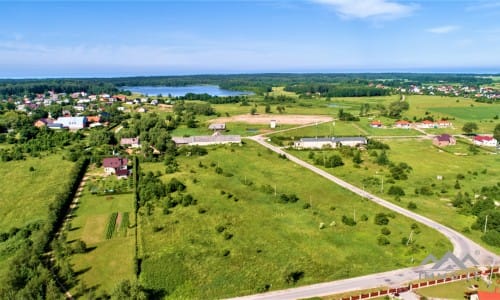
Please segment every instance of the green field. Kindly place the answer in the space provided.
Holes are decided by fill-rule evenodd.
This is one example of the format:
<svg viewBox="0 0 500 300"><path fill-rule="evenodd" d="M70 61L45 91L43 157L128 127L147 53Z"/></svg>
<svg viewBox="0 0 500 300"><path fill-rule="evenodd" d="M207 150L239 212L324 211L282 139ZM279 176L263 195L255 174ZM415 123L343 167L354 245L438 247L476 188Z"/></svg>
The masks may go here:
<svg viewBox="0 0 500 300"><path fill-rule="evenodd" d="M0 190L0 232L9 232L13 227L21 228L29 224L44 222L48 214L48 206L54 199L55 194L62 191L74 163L61 159L61 156L53 155L42 158L31 158L21 161L0 162L0 180L3 184ZM0 281L3 281L10 258L14 255L17 248L18 239L0 243ZM33 167L33 171L30 171L30 167Z"/></svg>
<svg viewBox="0 0 500 300"><path fill-rule="evenodd" d="M451 283L447 284L437 285L432 287L424 288L416 290L416 293L421 296L436 298L457 299L457 300L464 299L465 291L471 291L470 287L473 285L478 285L478 290L483 291L487 291L494 292L496 287L500 287L500 285L493 284L488 287L482 279L471 279L469 280L464 280ZM492 280L495 282L495 279Z"/></svg>
<svg viewBox="0 0 500 300"><path fill-rule="evenodd" d="M83 254L74 254L71 258L72 267L78 275L77 279L83 281L88 288L106 291L110 293L119 282L127 279L131 280L135 278L133 267L133 260L135 253L135 219L132 193L103 195L90 194L88 186L83 192L78 205L73 214L74 216L71 222L71 229L66 233L69 243L78 239L84 241L90 250ZM115 221L116 225L111 236L107 238L106 234L110 217L114 213L118 213L119 217ZM128 227L123 223L128 212ZM87 184L93 181L90 179ZM110 178L106 181L114 180Z"/></svg>
<svg viewBox="0 0 500 300"><path fill-rule="evenodd" d="M279 158L275 154L249 141L243 146L230 146L208 147L208 155L200 157L178 157L180 172L160 176L165 183L174 177L186 184L187 188L184 194L191 194L197 201L197 205L184 207L180 205L166 212L165 202L157 202L150 216L142 218L141 244L144 252L140 281L148 289L161 290L172 299L208 299L234 296L334 280L409 266L413 256L415 265L430 252L440 255L451 248L451 244L434 230L421 226L415 240L417 247L408 247L400 242L410 234L412 221L401 216L392 217L387 227L391 232L387 237L391 244L383 246L377 244L383 226L374 225L374 214L387 211L288 161ZM159 163L142 163L141 172L164 172L165 165ZM281 194L294 194L300 199L295 203L280 203ZM357 224L351 227L342 222L343 216L355 219ZM214 172L217 167L223 169L221 174Z"/></svg>
<svg viewBox="0 0 500 300"><path fill-rule="evenodd" d="M462 133L461 129L464 123L469 122L475 122L479 128L478 133L492 133L494 126L500 121L492 119L497 115L500 115L500 105L496 104L478 103L471 99L459 97L429 96L415 95L406 97L411 107L403 115L413 121L413 117L422 118L426 116L426 112L434 116L435 120L443 118L451 118L454 128L447 129L446 132L455 134ZM429 132L433 133L431 129Z"/></svg>
<svg viewBox="0 0 500 300"><path fill-rule="evenodd" d="M495 166L500 166L500 157L482 149L477 155L472 155L468 150L468 146L459 143L455 146L443 148L445 151L438 149L432 145L431 139L399 139L397 140L383 140L392 149L387 151L389 159L396 163L405 162L412 167L408 180L398 180L390 184L390 173L387 167L377 165L367 151L362 154L363 162L360 168L355 168L350 158L344 158L345 165L334 169L328 169L331 173L353 184L380 195L384 198L404 207L411 201L417 204L416 212L460 231L471 226L474 221L473 217L460 214L451 206L451 201L459 191L473 193L482 187L496 185L500 176L500 169ZM397 185L403 188L406 195L401 197L400 201L396 201L394 197L386 194L391 185ZM495 251L500 251L500 249L487 246L480 238L480 233L475 231L465 234L472 239ZM308 157L310 151L289 150L295 155L307 161L312 162ZM427 196L415 194L415 188L430 187L432 194ZM364 185L363 180L370 177L375 178L380 184ZM460 190L454 188L458 174L464 175L464 179L460 180ZM385 181L384 194L380 194L381 182L382 177ZM437 179L438 175L443 176L442 180ZM316 155L323 155L320 150Z"/></svg>

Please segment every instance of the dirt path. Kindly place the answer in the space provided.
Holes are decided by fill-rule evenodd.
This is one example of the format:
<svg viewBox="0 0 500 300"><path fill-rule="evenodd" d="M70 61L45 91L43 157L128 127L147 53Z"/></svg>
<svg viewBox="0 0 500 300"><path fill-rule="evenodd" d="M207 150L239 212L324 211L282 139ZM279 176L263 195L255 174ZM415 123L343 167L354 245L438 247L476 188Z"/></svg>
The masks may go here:
<svg viewBox="0 0 500 300"><path fill-rule="evenodd" d="M269 124L271 120L275 120L279 124L292 124L301 125L319 123L325 122L333 120L333 117L322 115L291 115L269 114L258 114L254 115L248 114L243 115L237 115L229 117L223 117L215 119L210 121L212 123L224 123L237 122L253 124Z"/></svg>

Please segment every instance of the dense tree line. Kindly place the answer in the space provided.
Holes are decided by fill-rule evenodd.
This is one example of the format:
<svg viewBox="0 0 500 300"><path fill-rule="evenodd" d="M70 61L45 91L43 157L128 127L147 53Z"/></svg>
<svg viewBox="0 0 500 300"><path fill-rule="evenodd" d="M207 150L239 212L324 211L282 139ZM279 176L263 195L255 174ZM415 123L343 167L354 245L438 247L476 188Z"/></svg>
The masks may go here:
<svg viewBox="0 0 500 300"><path fill-rule="evenodd" d="M366 86L358 85L360 86L353 86L334 84L295 84L284 87L286 91L293 92L299 94L315 94L317 93L327 97L354 97L377 96L383 96L388 95L392 92L388 89L384 89Z"/></svg>
<svg viewBox="0 0 500 300"><path fill-rule="evenodd" d="M390 87L408 86L412 84L418 85L428 83L449 82L466 85L474 85L491 84L493 79L475 74L442 74L408 73L320 73L297 74L269 73L265 74L204 75L174 76L153 76L110 78L49 79L6 79L0 80L0 97L5 98L11 95L22 96L50 91L71 93L84 91L91 94L108 93L117 93L122 86L183 86L201 84L219 85L222 89L252 91L258 94L264 94L271 91L273 86L292 86L300 84L305 86L312 85L326 85L336 83L353 86L366 86L370 83L380 83ZM386 93L381 89L363 91L359 88L356 93L350 88L344 91L339 90L338 94L356 94L360 96L369 92L372 97L378 93Z"/></svg>
<svg viewBox="0 0 500 300"><path fill-rule="evenodd" d="M190 93L185 94L187 95L176 97L176 99L185 100L198 100L214 104L240 103L246 101L247 96L227 96L223 97L213 96L206 93L200 94Z"/></svg>
<svg viewBox="0 0 500 300"><path fill-rule="evenodd" d="M24 228L16 230L14 227L10 232L22 232L21 237L22 241L9 264L7 280L0 287L0 298L5 299L64 299L60 289L75 284L74 272L66 256L52 263L43 255L51 249L51 242L56 232L61 226L68 208L88 165L88 160L83 158L76 163L71 172L68 181L61 192L55 195L54 200L49 206L45 222L34 224L30 224ZM8 238L14 238L11 233ZM4 233L0 235L5 237Z"/></svg>

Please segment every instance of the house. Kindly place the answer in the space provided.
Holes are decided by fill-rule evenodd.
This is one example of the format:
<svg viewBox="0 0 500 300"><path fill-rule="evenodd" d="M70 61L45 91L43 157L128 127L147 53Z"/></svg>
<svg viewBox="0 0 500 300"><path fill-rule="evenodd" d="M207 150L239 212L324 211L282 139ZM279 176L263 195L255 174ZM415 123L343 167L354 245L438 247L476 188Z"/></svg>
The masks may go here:
<svg viewBox="0 0 500 300"><path fill-rule="evenodd" d="M50 123L46 124L47 128L55 130L59 130L64 129L66 128L62 125L64 124L58 123Z"/></svg>
<svg viewBox="0 0 500 300"><path fill-rule="evenodd" d="M111 158L104 158L102 164L104 168L104 172L109 175L114 174L118 175L116 176L121 176L128 175L128 159L126 158L113 157ZM125 174L126 171L126 175Z"/></svg>
<svg viewBox="0 0 500 300"><path fill-rule="evenodd" d="M271 129L275 129L277 126L277 121L275 120L270 120L270 127Z"/></svg>
<svg viewBox="0 0 500 300"><path fill-rule="evenodd" d="M294 142L294 147L300 149L313 149L332 148L341 147L339 146L357 147L361 145L366 145L368 140L364 137L331 137L319 138L302 138L298 141Z"/></svg>
<svg viewBox="0 0 500 300"><path fill-rule="evenodd" d="M456 142L455 138L448 134L444 134L434 137L433 142L433 144L439 147L443 146L454 145L456 144Z"/></svg>
<svg viewBox="0 0 500 300"><path fill-rule="evenodd" d="M400 128L409 129L411 125L411 123L405 120L400 120L396 122L395 125L396 128Z"/></svg>
<svg viewBox="0 0 500 300"><path fill-rule="evenodd" d="M137 138L122 138L120 141L120 145L122 146L134 148L140 148L141 146L139 141L139 137L135 137Z"/></svg>
<svg viewBox="0 0 500 300"><path fill-rule="evenodd" d="M208 128L211 130L218 131L223 131L227 128L226 127L225 123L213 123L211 124L210 124Z"/></svg>
<svg viewBox="0 0 500 300"><path fill-rule="evenodd" d="M435 122L428 120L424 120L420 123L418 123L415 125L417 128L426 129L433 128L437 127L437 124Z"/></svg>
<svg viewBox="0 0 500 300"><path fill-rule="evenodd" d="M66 127L70 129L84 129L87 124L87 118L85 117L59 117L56 121L55 123L58 123L63 125L63 127Z"/></svg>
<svg viewBox="0 0 500 300"><path fill-rule="evenodd" d="M477 293L470 296L470 299L473 300L496 300L500 299L500 291L497 287L494 292L482 291L477 291Z"/></svg>
<svg viewBox="0 0 500 300"><path fill-rule="evenodd" d="M371 122L370 125L373 128L381 128L382 126L382 124L380 120L375 120Z"/></svg>
<svg viewBox="0 0 500 300"><path fill-rule="evenodd" d="M113 98L122 102L125 102L127 100L127 96L122 94L116 94L118 95L114 95Z"/></svg>
<svg viewBox="0 0 500 300"><path fill-rule="evenodd" d="M446 120L441 120L437 122L438 127L443 128L447 128L452 126L452 123L450 121Z"/></svg>
<svg viewBox="0 0 500 300"><path fill-rule="evenodd" d="M51 124L55 121L53 119L47 118L42 118L38 120L34 123L35 128L36 127L39 128L49 125L47 124Z"/></svg>
<svg viewBox="0 0 500 300"><path fill-rule="evenodd" d="M174 141L177 146L188 145L197 145L201 146L218 144L241 143L241 135L213 135L211 136L202 136L180 137L172 137L172 141Z"/></svg>
<svg viewBox="0 0 500 300"><path fill-rule="evenodd" d="M473 142L476 145L480 146L495 147L498 145L498 141L494 138L490 136L479 136L479 135L474 137Z"/></svg>

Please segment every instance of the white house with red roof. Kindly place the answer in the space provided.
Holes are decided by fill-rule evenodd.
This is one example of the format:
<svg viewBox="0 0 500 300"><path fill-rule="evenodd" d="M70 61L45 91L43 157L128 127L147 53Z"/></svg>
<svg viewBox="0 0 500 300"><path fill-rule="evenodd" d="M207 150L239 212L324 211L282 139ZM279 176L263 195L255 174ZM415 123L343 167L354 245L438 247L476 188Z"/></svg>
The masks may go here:
<svg viewBox="0 0 500 300"><path fill-rule="evenodd" d="M435 122L428 120L423 120L422 122L418 123L415 124L415 125L417 128L426 129L434 128L438 126Z"/></svg>
<svg viewBox="0 0 500 300"><path fill-rule="evenodd" d="M373 128L381 128L382 126L382 124L380 120L375 120L371 122L370 125Z"/></svg>
<svg viewBox="0 0 500 300"><path fill-rule="evenodd" d="M494 138L490 136L480 136L478 135L474 137L473 142L475 145L482 146L493 147L497 147L498 143L498 141Z"/></svg>
<svg viewBox="0 0 500 300"><path fill-rule="evenodd" d="M404 120L400 120L396 122L395 125L396 128L402 128L409 129L411 125L412 124L408 121Z"/></svg>

